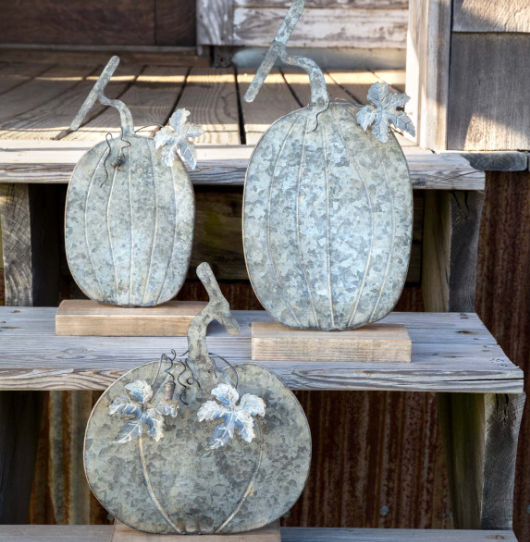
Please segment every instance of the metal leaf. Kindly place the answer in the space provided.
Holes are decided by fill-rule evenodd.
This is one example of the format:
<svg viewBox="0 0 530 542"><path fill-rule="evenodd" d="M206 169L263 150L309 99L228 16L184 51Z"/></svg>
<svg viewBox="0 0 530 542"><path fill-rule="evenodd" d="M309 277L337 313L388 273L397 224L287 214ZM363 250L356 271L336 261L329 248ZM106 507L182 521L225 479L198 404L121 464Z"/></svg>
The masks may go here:
<svg viewBox="0 0 530 542"><path fill-rule="evenodd" d="M171 167L176 158L177 151L193 170L196 167L197 157L196 149L190 139L198 137L202 135L202 129L197 125L191 123L187 123L187 118L191 113L184 109L177 109L169 119L169 126L164 127L155 134L155 148L164 147L162 154L163 163Z"/></svg>
<svg viewBox="0 0 530 542"><path fill-rule="evenodd" d="M142 380L137 380L134 382L126 385L125 389L132 399L144 406L150 401L153 395L153 391L150 385L146 381Z"/></svg>
<svg viewBox="0 0 530 542"><path fill-rule="evenodd" d="M120 396L113 401L109 408L110 414L113 415L117 413L125 415L141 416L141 408L137 405L133 403L126 397Z"/></svg>
<svg viewBox="0 0 530 542"><path fill-rule="evenodd" d="M219 400L221 404L214 401L208 401L198 410L198 421L223 419L222 423L215 426L208 448L215 449L222 447L232 439L236 428L242 439L249 443L255 438L254 422L253 415L265 416L265 402L260 398L251 394L244 394L239 405L237 403L239 399L239 393L233 386L226 384L220 384L210 392Z"/></svg>
<svg viewBox="0 0 530 542"><path fill-rule="evenodd" d="M372 125L372 132L375 138L384 143L388 141L390 131L389 124L391 123L398 129L409 133L415 136L415 129L411 120L402 109L410 99L405 93L389 93L387 83L375 83L370 88L367 95L368 99L373 105L364 106L357 114L357 120L362 129L366 131Z"/></svg>

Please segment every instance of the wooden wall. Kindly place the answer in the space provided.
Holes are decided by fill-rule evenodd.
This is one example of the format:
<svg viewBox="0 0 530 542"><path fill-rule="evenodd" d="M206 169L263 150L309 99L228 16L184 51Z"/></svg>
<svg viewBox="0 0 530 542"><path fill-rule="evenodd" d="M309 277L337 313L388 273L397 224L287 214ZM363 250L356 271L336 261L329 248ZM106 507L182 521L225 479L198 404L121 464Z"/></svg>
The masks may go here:
<svg viewBox="0 0 530 542"><path fill-rule="evenodd" d="M196 46L196 35L195 0L114 0L110 2L106 0L0 0L0 42L22 44L71 45L106 45L147 46L152 45L175 46Z"/></svg>

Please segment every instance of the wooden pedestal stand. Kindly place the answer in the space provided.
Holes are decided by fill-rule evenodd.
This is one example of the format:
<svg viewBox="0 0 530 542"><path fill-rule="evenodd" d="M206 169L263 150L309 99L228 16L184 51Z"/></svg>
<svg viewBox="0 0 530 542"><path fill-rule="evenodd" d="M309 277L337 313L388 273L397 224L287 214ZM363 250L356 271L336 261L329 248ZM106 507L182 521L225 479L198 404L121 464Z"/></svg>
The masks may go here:
<svg viewBox="0 0 530 542"><path fill-rule="evenodd" d="M66 300L61 303L56 316L56 334L70 336L128 336L132 337L153 336L186 336L189 324L198 313L206 306L206 302L171 301L160 306L141 308L127 308L103 304L92 300Z"/></svg>
<svg viewBox="0 0 530 542"><path fill-rule="evenodd" d="M231 535L222 534L204 535L155 535L146 533L132 529L120 522L115 523L112 537L110 542L281 542L279 520L275 523L261 529L254 531Z"/></svg>
<svg viewBox="0 0 530 542"><path fill-rule="evenodd" d="M253 322L252 327L252 359L256 361L262 360L275 361L325 361L336 362L340 361L363 362L394 362L411 363L411 341L406 326L398 324L371 324L357 330L328 332L324 331L300 330L288 328L278 323L270 322Z"/></svg>

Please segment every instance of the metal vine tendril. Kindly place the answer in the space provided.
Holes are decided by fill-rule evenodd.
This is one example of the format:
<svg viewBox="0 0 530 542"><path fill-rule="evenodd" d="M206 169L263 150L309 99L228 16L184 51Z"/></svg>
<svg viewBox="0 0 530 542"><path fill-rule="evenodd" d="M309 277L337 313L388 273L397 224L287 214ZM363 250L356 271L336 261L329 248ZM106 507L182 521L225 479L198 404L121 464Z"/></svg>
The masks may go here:
<svg viewBox="0 0 530 542"><path fill-rule="evenodd" d="M131 145L130 141L126 139L123 134L123 130L122 128L120 140L126 144L121 147L119 154L115 161L111 163L111 166L115 168L121 167L125 161L125 155L124 150L132 146ZM109 131L104 138L106 142L108 147L108 151L106 156L104 162L103 166L105 171L105 179L101 182L100 187L103 187L106 183L108 181L109 175L107 167L107 162L110 157L112 152L111 141L114 140L112 135Z"/></svg>

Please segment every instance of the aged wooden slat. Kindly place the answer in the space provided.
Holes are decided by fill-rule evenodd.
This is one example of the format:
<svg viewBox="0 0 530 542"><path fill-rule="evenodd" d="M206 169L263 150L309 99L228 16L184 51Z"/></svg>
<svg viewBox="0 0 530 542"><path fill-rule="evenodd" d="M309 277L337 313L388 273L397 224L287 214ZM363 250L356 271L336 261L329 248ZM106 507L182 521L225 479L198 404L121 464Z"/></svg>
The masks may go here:
<svg viewBox="0 0 530 542"><path fill-rule="evenodd" d="M449 87L449 63L454 54L450 55L451 30L452 18L451 0L441 0L434 2L427 2L423 0L409 0L409 31L407 42L406 92L411 98L407 108L416 127L416 141L421 147L437 150L443 150L447 148L446 122Z"/></svg>
<svg viewBox="0 0 530 542"><path fill-rule="evenodd" d="M75 165L82 155L90 148L91 144L74 141L21 141L0 140L0 183L26 183L59 184L68 182ZM466 159L455 153L437 154L414 147L403 147L409 166L413 188L422 189L453 190L483 190L485 174L472 168ZM254 147L249 145L227 147L223 146L209 146L208 141L225 138L230 140L240 136L232 123L233 131L226 133L206 132L202 139L206 139L206 143L198 148L198 164L196 170L189 173L194 184L217 185L243 185L247 164ZM179 100L178 108L182 105Z"/></svg>
<svg viewBox="0 0 530 542"><path fill-rule="evenodd" d="M255 145L273 121L301 107L291 92L281 72L277 69L273 69L267 78L254 102L249 103L244 100L244 96L256 72L256 69L240 69L237 76L246 140L246 144Z"/></svg>
<svg viewBox="0 0 530 542"><path fill-rule="evenodd" d="M495 531L433 530L391 529L359 529L337 528L298 528L288 527L281 529L281 542L408 542L412 541L417 542L488 542L492 540L502 540L506 542L518 542L512 531ZM112 535L113 526L87 525L63 525L59 526L49 525L22 525L20 526L0 526L0 542L52 542L57 541L80 542L109 542ZM223 540L231 540L226 535Z"/></svg>
<svg viewBox="0 0 530 542"><path fill-rule="evenodd" d="M194 47L196 44L196 9L195 2L189 1L159 0L155 0L155 40L157 45L168 46L187 46Z"/></svg>
<svg viewBox="0 0 530 542"><path fill-rule="evenodd" d="M400 92L405 92L406 82L406 70L392 70L386 69L384 70L378 69L372 71L377 77Z"/></svg>
<svg viewBox="0 0 530 542"><path fill-rule="evenodd" d="M222 45L229 44L232 40L233 25L232 14L232 0L197 0L196 4L197 10L197 43L200 45Z"/></svg>
<svg viewBox="0 0 530 542"><path fill-rule="evenodd" d="M256 361L263 360L279 361L283 360L304 361L324 361L395 362L409 363L411 359L411 341L405 326L388 324L372 324L353 331L343 331L339 334L332 332L290 329L276 322L254 322L251 327L252 360Z"/></svg>
<svg viewBox="0 0 530 542"><path fill-rule="evenodd" d="M528 167L528 154L516 151L498 151L496 152L482 152L458 153L462 156L466 158L472 167L480 171L525 171Z"/></svg>
<svg viewBox="0 0 530 542"><path fill-rule="evenodd" d="M186 541L193 542L222 542L227 540L230 542L281 542L281 537L279 524L279 520L275 525L271 525L258 530L232 535L213 534L207 535L164 535L164 539L168 542L182 542ZM117 521L115 523L110 542L158 542L160 539L160 535L153 535L134 530Z"/></svg>
<svg viewBox="0 0 530 542"><path fill-rule="evenodd" d="M41 64L14 63L14 64L5 65L0 72L0 94L1 94L21 85L32 78L41 74L51 66L44 66Z"/></svg>
<svg viewBox="0 0 530 542"><path fill-rule="evenodd" d="M239 128L239 122L238 99L236 89L236 77L233 69L223 68L192 68L189 75L183 92L178 104L178 108L187 108L191 113L189 121L202 126L203 130L203 136L194 140L195 144L220 145L236 145L241 143Z"/></svg>
<svg viewBox="0 0 530 542"><path fill-rule="evenodd" d="M522 417L525 398L524 394L516 395L472 394L468 395L452 394L441 394L439 398L439 408L444 436L455 522L456 528L479 529L512 529L513 497L518 436Z"/></svg>
<svg viewBox="0 0 530 542"><path fill-rule="evenodd" d="M475 341L466 324L478 324L474 315L451 315L422 314L421 323L407 325L413 343L412 363L302 362L277 362L267 361L261 362L281 376L289 386L295 389L350 389L434 391L520 393L522 389L522 372L511 364L492 337L487 344ZM143 361L159 358L160 354L173 348L179 353L187 349L186 337L107 337L57 337L54 327L55 309L25 308L16 313L7 308L0 310L0 316L6 324L0 328L2 339L0 346L0 389L101 389L126 370ZM250 325L252 321L272 321L265 311L236 313L242 329L240 336L230 337L219 326L212 326L209 342L210 349L235 363L249 360L251 356ZM441 327L435 324L440 319L441 323L452 320L464 325L454 334L466 342L444 340ZM382 323L406 323L417 318L409 313L397 313L386 319ZM418 334L424 336L425 342L417 341ZM24 342L24 352L20 351L20 341Z"/></svg>
<svg viewBox="0 0 530 542"><path fill-rule="evenodd" d="M332 9L347 9L360 8L375 9L384 7L397 8L408 8L408 0L306 0L305 5L305 9L310 9L314 8L319 9L327 8ZM286 7L285 0L233 0L233 5L241 7Z"/></svg>
<svg viewBox="0 0 530 542"><path fill-rule="evenodd" d="M0 123L44 104L55 98L80 82L93 71L94 66L88 67L52 67L36 77L15 88L3 94L0 103Z"/></svg>
<svg viewBox="0 0 530 542"><path fill-rule="evenodd" d="M503 33L454 33L452 40L449 103L448 107L451 113L448 123L447 148L457 150L530 150L530 113L526 105L525 94L529 84L530 70L530 57L526 53L530 47L530 33L511 34ZM502 80L502 91L498 86Z"/></svg>
<svg viewBox="0 0 530 542"><path fill-rule="evenodd" d="M291 47L348 47L371 48L377 47L394 48L405 48L408 16L407 9L370 9L357 8L339 11L332 9L307 9L297 25L289 41ZM285 8L246 8L235 6L233 13L233 41L223 43L224 45L247 46L268 46L285 16Z"/></svg>
<svg viewBox="0 0 530 542"><path fill-rule="evenodd" d="M101 68L96 68L91 74L81 79L79 83L62 94L42 105L1 123L0 128L0 138L9 139L20 139L41 140L60 139L70 132L69 126L84 100L92 88L99 75ZM112 79L106 88L106 95L111 98L118 98L135 79L141 70L141 66L120 66ZM97 102L85 117L87 123L107 108Z"/></svg>
<svg viewBox="0 0 530 542"><path fill-rule="evenodd" d="M32 0L20 0L15 3L7 3L3 7L0 23L0 34L4 43L75 44L108 44L153 45L154 29L154 12L152 3L137 2L133 0L123 0L115 4L110 4L104 0L95 0L88 4L82 0L73 0L67 5L50 1L35 4Z"/></svg>
<svg viewBox="0 0 530 542"><path fill-rule="evenodd" d="M125 103L132 113L135 124L135 129L151 126L152 127L141 132L148 136L158 130L158 126L152 126L156 123L161 124L166 123L176 104L181 88L185 81L187 73L187 68L173 67L147 67L136 79L132 85L120 98ZM102 141L108 132L114 135L121 133L119 113L114 109L108 108L78 129L62 139L69 141L77 140Z"/></svg>
<svg viewBox="0 0 530 542"><path fill-rule="evenodd" d="M195 47L151 46L111 46L107 45L79 46L71 45L59 46L49 45L45 46L33 45L20 45L0 44L0 61L26 63L30 55L32 63L43 64L74 65L75 66L96 64L104 66L113 54L120 56L121 64L164 66L210 66L210 57L198 55Z"/></svg>
<svg viewBox="0 0 530 542"><path fill-rule="evenodd" d="M484 197L483 191L467 192L460 191L434 192L426 193L422 285L426 311L469 311L474 309L475 303L477 252L481 214Z"/></svg>
<svg viewBox="0 0 530 542"><path fill-rule="evenodd" d="M530 32L530 12L528 4L525 0L497 0L494 2L483 2L480 0L454 0L453 8L454 12L453 17L453 32Z"/></svg>

